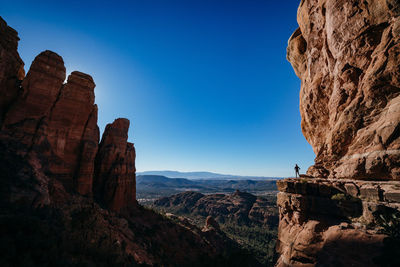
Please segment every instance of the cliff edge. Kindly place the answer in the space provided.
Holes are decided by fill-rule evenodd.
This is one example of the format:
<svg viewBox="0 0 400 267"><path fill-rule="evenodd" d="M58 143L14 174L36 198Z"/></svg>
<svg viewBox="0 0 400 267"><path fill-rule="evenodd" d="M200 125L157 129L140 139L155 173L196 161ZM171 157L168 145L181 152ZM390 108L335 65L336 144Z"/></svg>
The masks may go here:
<svg viewBox="0 0 400 267"><path fill-rule="evenodd" d="M366 1L350 0L318 0L301 0L297 17L299 27L290 38L287 50L287 57L301 81L300 101L301 125L304 136L312 146L316 155L315 164L308 170L308 174L317 177L395 180L400 180L400 22L400 5L398 1L390 0L385 1L373 0Z"/></svg>
<svg viewBox="0 0 400 267"><path fill-rule="evenodd" d="M307 176L297 179L286 179L277 182L278 187L279 227L277 249L280 256L276 266L399 266L396 252L400 247L400 157L400 2L392 0L369 0L365 1L349 0L302 0L298 9L297 19L299 27L288 40L287 57L301 81L300 100L301 125L304 136L311 145L316 155L315 164L308 169Z"/></svg>

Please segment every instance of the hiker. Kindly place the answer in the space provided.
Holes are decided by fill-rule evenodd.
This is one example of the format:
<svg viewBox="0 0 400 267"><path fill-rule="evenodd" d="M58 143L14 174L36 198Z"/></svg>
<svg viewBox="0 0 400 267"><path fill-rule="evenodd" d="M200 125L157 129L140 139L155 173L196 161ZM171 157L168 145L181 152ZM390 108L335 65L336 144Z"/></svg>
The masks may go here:
<svg viewBox="0 0 400 267"><path fill-rule="evenodd" d="M300 178L300 172L299 174L300 167L296 164L294 168L295 170L296 179L298 175Z"/></svg>

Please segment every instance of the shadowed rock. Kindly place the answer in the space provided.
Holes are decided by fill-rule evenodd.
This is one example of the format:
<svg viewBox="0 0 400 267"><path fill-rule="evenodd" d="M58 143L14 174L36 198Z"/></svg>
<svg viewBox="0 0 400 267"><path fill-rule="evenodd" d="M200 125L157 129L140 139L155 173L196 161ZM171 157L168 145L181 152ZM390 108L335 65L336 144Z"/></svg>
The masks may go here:
<svg viewBox="0 0 400 267"><path fill-rule="evenodd" d="M63 84L65 77L65 68L62 58L54 52L46 51L38 55L33 62L26 78L22 81L20 94L7 113L3 125L3 132L27 146L29 153L37 153L47 158L45 169L48 175L61 181L68 191L75 189L83 195L91 195L92 189L92 179L94 171L94 160L99 140L99 131L97 125L97 108L94 104L94 89L95 85L92 78L88 75L75 71L69 75L67 83Z"/></svg>
<svg viewBox="0 0 400 267"><path fill-rule="evenodd" d="M65 69L63 59L55 53L50 51L44 51L37 56L32 63L27 75L22 82L21 89L16 100L12 104L4 119L2 130L22 143L30 147L34 145L34 139L40 127L47 123L51 110L59 96L62 85L65 79Z"/></svg>
<svg viewBox="0 0 400 267"><path fill-rule="evenodd" d="M94 103L94 81L89 75L73 71L65 84L65 68L62 58L54 52L46 51L36 56L25 79L22 64L17 51L18 34L0 18L0 212L0 244L7 244L7 250L0 250L1 266L73 266L82 264L94 266L190 266L196 264L200 266L247 266L252 257L236 257L241 251L237 244L228 238L214 231L203 232L193 225L175 223L136 204L135 195L135 152L133 144L126 141L130 121L121 118L107 126L99 147L99 130L97 124L97 107ZM96 198L91 197L95 188Z"/></svg>
<svg viewBox="0 0 400 267"><path fill-rule="evenodd" d="M133 144L127 142L127 133L130 121L120 118L106 128L98 158L99 166L95 167L95 161L99 146L99 129L97 125L97 109L94 92L95 84L91 76L77 71L71 72L65 84L66 71L63 59L57 54L51 51L44 51L35 58L25 78L23 76L23 64L18 55L17 48L18 37L16 32L10 28L1 19L0 24L1 43L0 84L1 95L0 110L1 136L25 147L17 152L26 157L34 158L39 156L43 160L38 161L38 165L50 178L57 179L68 192L76 192L82 195L93 196L93 186L98 192L98 198L115 211L119 211L121 207L131 206L135 204L135 154ZM99 171L97 180L101 184L93 185L95 169Z"/></svg>
<svg viewBox="0 0 400 267"><path fill-rule="evenodd" d="M279 191L277 199L280 219L278 233L277 251L281 254L276 266L332 266L380 266L376 259L384 252L384 241L385 235L379 232L380 215L389 210L394 211L400 209L400 203L393 200L392 196L399 193L397 181L378 181L372 182L343 179L285 179L277 182ZM390 198L392 202L388 203Z"/></svg>
<svg viewBox="0 0 400 267"><path fill-rule="evenodd" d="M97 199L107 206L111 209L117 211L127 207L136 205L135 162L135 150L132 143L127 142L129 125L129 120L120 118L115 120L112 124L108 124L105 129L96 159L96 171L94 188Z"/></svg>
<svg viewBox="0 0 400 267"><path fill-rule="evenodd" d="M24 69L24 64L17 51L18 43L19 40L17 32L6 24L6 22L0 17L0 53L1 57L0 66L0 128L3 121L3 117L18 94L20 81L25 77Z"/></svg>

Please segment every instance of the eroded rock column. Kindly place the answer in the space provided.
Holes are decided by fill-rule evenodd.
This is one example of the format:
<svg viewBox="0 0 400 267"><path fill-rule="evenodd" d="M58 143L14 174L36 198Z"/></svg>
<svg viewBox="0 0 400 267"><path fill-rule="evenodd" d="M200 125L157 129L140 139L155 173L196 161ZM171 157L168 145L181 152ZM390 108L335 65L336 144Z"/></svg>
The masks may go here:
<svg viewBox="0 0 400 267"><path fill-rule="evenodd" d="M94 185L94 191L97 199L112 210L117 211L128 207L132 207L136 205L135 156L135 149L132 143L127 142L129 125L129 120L120 118L111 123L106 126L99 148L98 154L96 158L96 171Z"/></svg>

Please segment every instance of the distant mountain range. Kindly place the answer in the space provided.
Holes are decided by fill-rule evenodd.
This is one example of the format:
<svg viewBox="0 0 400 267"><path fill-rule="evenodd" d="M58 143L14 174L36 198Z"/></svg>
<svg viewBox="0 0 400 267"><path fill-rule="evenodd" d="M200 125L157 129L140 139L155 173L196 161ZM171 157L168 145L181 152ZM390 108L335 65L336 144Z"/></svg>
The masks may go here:
<svg viewBox="0 0 400 267"><path fill-rule="evenodd" d="M168 196L181 192L190 191L194 191L205 194L216 193L232 193L236 190L244 191L259 195L276 195L276 179L252 180L248 180L240 179L236 180L220 179L197 179L175 178L168 178L164 176L156 175L138 175L136 178L136 192L137 198L140 203L146 203L151 202L161 197Z"/></svg>
<svg viewBox="0 0 400 267"><path fill-rule="evenodd" d="M274 177L252 176L245 176L225 174L222 174L210 172L183 172L166 170L164 171L151 171L137 172L137 175L155 175L164 176L170 178L175 178L198 179L208 179L229 180L272 180L281 179L284 177Z"/></svg>

